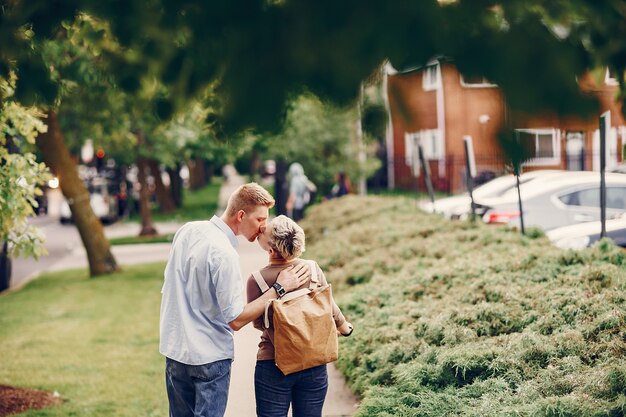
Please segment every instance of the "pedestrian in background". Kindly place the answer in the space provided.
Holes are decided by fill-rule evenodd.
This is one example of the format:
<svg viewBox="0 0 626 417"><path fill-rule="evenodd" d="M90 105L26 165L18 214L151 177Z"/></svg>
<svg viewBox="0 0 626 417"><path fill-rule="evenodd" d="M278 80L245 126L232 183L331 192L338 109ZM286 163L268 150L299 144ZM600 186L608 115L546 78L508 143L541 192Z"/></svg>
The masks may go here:
<svg viewBox="0 0 626 417"><path fill-rule="evenodd" d="M304 210L311 200L312 194L317 191L315 184L311 182L305 174L302 165L297 162L293 162L289 168L289 196L286 205L287 215L295 221L301 220L304 216Z"/></svg>
<svg viewBox="0 0 626 417"><path fill-rule="evenodd" d="M330 193L326 197L326 199L331 199L343 196L351 193L352 189L350 181L348 175L344 172L340 170L335 177L335 183L331 189Z"/></svg>

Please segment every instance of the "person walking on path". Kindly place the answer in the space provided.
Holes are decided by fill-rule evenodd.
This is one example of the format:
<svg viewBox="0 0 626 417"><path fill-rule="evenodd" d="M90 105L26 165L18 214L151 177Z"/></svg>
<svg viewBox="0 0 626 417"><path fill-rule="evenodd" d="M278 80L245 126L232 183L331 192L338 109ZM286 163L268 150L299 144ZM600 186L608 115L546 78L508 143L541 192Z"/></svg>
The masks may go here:
<svg viewBox="0 0 626 417"><path fill-rule="evenodd" d="M305 174L302 165L297 162L293 162L289 168L289 195L286 206L288 216L297 222L304 218L304 210L311 200L311 194L317 190L315 185L311 182Z"/></svg>
<svg viewBox="0 0 626 417"><path fill-rule="evenodd" d="M274 287L258 299L246 305L243 298L243 288L236 249L238 242L235 236L242 235L252 243L264 228L269 209L274 205L274 200L268 192L256 183L240 185L230 197L226 210L220 217L214 216L211 220L191 222L180 228L174 238L168 262L165 269L160 318L160 351L166 358L166 385L171 417L216 417L223 416L227 403L231 364L234 356L233 332L262 314L266 301L278 298L278 292L294 290L308 280L309 271L306 265L296 265L281 272Z"/></svg>

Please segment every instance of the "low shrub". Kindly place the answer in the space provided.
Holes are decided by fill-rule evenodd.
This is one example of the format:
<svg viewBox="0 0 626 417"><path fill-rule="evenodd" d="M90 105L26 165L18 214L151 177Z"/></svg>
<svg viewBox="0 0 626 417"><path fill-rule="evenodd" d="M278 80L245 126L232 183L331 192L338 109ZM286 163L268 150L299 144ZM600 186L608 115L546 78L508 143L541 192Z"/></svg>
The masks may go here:
<svg viewBox="0 0 626 417"><path fill-rule="evenodd" d="M359 416L623 416L626 409L626 326L624 308L626 297L626 253L605 240L584 251L564 251L552 246L542 233L533 230L530 237L499 227L490 227L478 222L453 222L417 211L414 202L408 198L347 196L312 207L303 225L307 234L307 257L318 259L334 288L336 299L355 326L353 337L342 339L339 366L362 399Z"/></svg>

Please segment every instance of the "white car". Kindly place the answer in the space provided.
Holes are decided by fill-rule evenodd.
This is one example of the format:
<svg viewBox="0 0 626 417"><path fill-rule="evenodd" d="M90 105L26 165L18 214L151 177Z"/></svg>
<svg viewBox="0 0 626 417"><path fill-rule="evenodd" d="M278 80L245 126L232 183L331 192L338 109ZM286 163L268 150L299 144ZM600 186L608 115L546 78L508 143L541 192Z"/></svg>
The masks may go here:
<svg viewBox="0 0 626 417"><path fill-rule="evenodd" d="M600 174L596 172L581 171L567 173L538 180L520 186L525 227L538 227L546 231L559 227L585 222L600 220ZM477 210L487 224L506 224L517 229L521 225L517 189L514 188L497 198L489 198L476 200ZM606 212L607 218L616 218L626 211L626 175L615 173L606 173Z"/></svg>
<svg viewBox="0 0 626 417"><path fill-rule="evenodd" d="M110 193L108 183L104 178L96 178L87 183L87 188L90 194L90 204L95 215L104 223L111 223L117 220L118 216L118 208L117 199L114 195ZM65 224L72 222L72 216L70 207L67 200L63 200L60 209L60 222Z"/></svg>
<svg viewBox="0 0 626 417"><path fill-rule="evenodd" d="M445 217L451 219L464 219L471 211L471 199L468 192L464 194L453 196L437 200L433 203L430 201L422 201L418 202L418 208L430 213L440 213ZM480 199L491 198L501 196L510 190L516 188L516 177L513 175L504 175L496 178L474 189L472 193L475 201ZM545 178L566 172L561 170L538 170L520 174L520 185L541 178Z"/></svg>
<svg viewBox="0 0 626 417"><path fill-rule="evenodd" d="M582 249L592 245L600 239L601 229L601 221L593 221L557 228L546 233L547 237L557 246L564 249ZM617 246L626 248L626 214L616 219L608 219L605 224L606 237L612 239Z"/></svg>

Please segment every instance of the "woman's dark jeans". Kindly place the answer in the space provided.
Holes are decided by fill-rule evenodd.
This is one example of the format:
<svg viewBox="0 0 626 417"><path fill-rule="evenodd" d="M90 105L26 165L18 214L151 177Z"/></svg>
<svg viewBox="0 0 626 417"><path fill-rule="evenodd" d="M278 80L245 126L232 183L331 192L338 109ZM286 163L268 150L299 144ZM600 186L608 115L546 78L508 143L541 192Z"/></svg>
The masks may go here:
<svg viewBox="0 0 626 417"><path fill-rule="evenodd" d="M230 380L231 360L229 359L202 365L188 365L166 358L166 385L169 403L169 417L219 417L224 415L226 407Z"/></svg>
<svg viewBox="0 0 626 417"><path fill-rule="evenodd" d="M322 410L328 387L328 378L326 364L301 371L285 376L271 359L264 361L257 361L255 372L255 388L257 417L286 417L291 403L292 407L293 417L318 417L322 416Z"/></svg>

